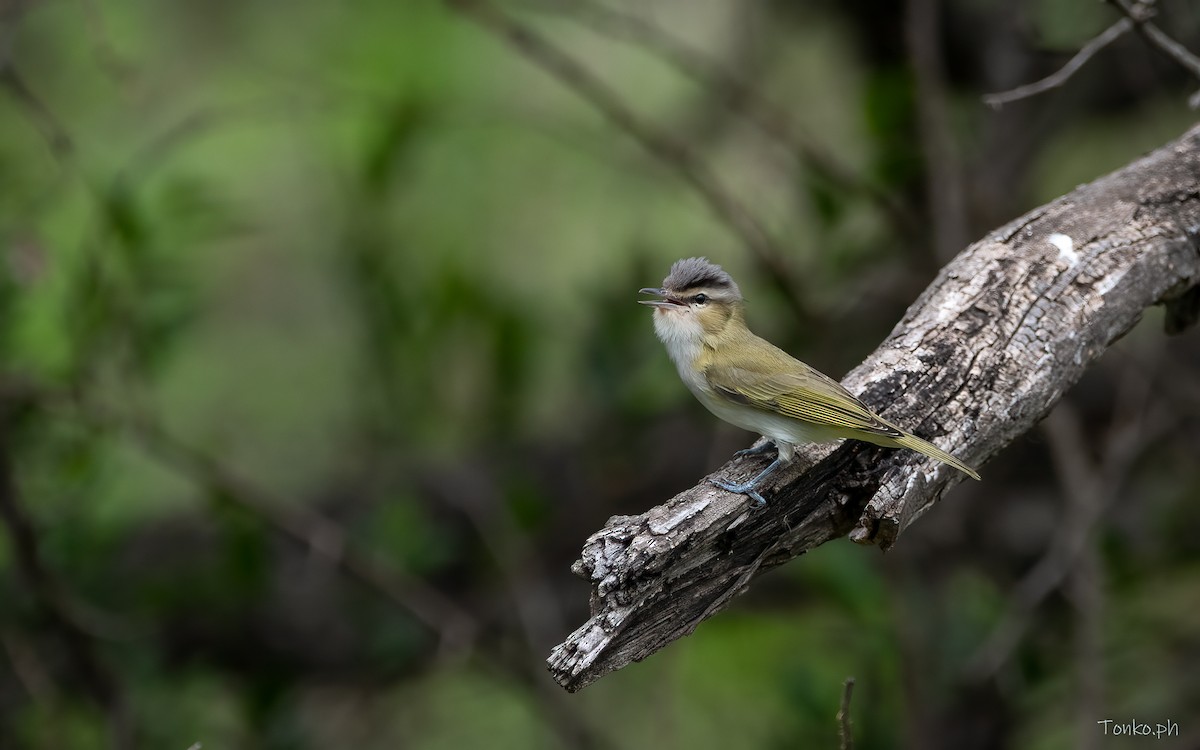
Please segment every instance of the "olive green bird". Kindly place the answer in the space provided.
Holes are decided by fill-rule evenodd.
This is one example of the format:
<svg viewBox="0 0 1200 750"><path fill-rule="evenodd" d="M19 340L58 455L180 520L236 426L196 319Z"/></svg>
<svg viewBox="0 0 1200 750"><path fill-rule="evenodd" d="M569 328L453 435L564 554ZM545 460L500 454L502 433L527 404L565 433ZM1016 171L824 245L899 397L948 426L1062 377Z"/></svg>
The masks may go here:
<svg viewBox="0 0 1200 750"><path fill-rule="evenodd" d="M639 293L656 295L658 299L638 301L654 307L654 328L687 387L712 413L731 424L766 436L777 449L778 457L755 477L744 483L710 480L717 486L734 493L745 494L760 505L766 503L758 488L766 478L792 459L797 445L851 438L883 446L907 448L941 461L977 480L978 472L953 456L878 416L837 382L752 333L744 321L744 300L734 279L720 267L703 258L687 258L674 263L661 288L643 288ZM760 448L739 451L737 455L768 452L770 443Z"/></svg>

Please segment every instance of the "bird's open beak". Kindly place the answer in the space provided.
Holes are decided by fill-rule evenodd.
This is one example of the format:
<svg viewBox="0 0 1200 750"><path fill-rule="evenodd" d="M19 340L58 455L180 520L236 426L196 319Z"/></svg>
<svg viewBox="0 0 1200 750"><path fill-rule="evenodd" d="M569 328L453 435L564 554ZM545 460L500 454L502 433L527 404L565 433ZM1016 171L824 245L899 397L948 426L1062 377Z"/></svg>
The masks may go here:
<svg viewBox="0 0 1200 750"><path fill-rule="evenodd" d="M644 300L638 300L639 304L663 308L682 306L682 302L670 296L668 292L664 289L656 288L644 288L639 290L639 294L647 294L656 295L662 299Z"/></svg>

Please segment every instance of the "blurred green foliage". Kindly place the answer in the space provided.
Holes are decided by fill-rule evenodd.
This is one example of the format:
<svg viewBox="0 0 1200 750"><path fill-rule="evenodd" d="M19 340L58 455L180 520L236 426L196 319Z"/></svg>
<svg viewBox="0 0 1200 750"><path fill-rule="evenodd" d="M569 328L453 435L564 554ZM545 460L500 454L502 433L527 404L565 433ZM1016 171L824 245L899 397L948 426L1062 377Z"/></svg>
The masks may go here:
<svg viewBox="0 0 1200 750"><path fill-rule="evenodd" d="M1067 747L1078 734L1071 603L1057 594L1038 610L997 678L969 685L963 669L1003 615L1013 588L1049 544L1059 507L1052 469L1036 437L990 467L987 484L952 497L886 558L844 543L827 545L761 582L747 601L656 656L573 696L560 695L541 669L546 652L585 616L586 592L568 570L584 538L614 512L638 512L686 486L748 439L704 415L679 384L633 297L679 257L704 253L726 266L747 291L754 328L835 375L851 366L888 331L935 270L914 75L896 30L902 6L657 3L650 18L775 101L796 126L794 142L774 140L712 86L647 47L598 34L583 11L516 6L517 16L596 70L638 115L691 148L776 238L819 326L798 331L776 278L677 174L515 49L442 3L47 2L0 6L5 97L0 98L0 430L17 520L0 541L0 748L203 747L314 748L835 747L842 680L855 675L855 747ZM1132 43L1060 92L996 115L978 97L1046 67L1045 49L1080 45L1076 3L1055 2L1030 11L966 0L944 4L949 102L971 191L970 221L978 234L1177 135L1192 121L1178 77ZM1196 401L1127 480L1129 501L1103 529L1105 718L1186 719L1200 700L1196 607L1200 483L1183 435L1198 425ZM438 632L409 605L423 595L347 572L345 560L425 587L467 614L470 632ZM1170 343L1141 328L1124 343L1125 358L1200 367L1194 334ZM1109 361L1076 395L1091 425L1105 425L1122 364ZM1195 40L1197 14L1166 2L1165 26ZM28 524L46 578L29 572L16 528ZM1004 40L1008 62L962 54ZM1109 18L1089 7L1089 30Z"/></svg>

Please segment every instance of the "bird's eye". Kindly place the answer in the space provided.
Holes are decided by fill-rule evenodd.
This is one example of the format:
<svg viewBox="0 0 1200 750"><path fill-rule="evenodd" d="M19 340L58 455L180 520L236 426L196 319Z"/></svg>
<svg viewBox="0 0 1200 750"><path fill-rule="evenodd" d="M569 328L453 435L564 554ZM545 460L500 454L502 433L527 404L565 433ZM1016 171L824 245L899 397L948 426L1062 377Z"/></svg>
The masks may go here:
<svg viewBox="0 0 1200 750"><path fill-rule="evenodd" d="M704 305L709 299L707 295L701 293L693 296L692 301L698 304Z"/></svg>

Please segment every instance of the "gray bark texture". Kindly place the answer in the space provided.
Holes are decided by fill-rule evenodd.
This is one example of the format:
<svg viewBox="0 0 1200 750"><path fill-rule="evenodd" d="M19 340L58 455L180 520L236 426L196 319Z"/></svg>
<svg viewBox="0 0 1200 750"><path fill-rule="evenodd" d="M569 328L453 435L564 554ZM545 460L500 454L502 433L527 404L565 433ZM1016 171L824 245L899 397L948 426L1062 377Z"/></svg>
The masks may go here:
<svg viewBox="0 0 1200 750"><path fill-rule="evenodd" d="M844 378L844 385L883 416L978 467L1042 419L1094 361L1137 322L1149 305L1165 304L1167 332L1178 332L1195 321L1200 310L1200 126L1180 139L1115 172L1032 211L965 249L941 271L878 349ZM746 588L752 578L827 541L848 535L856 542L889 548L905 528L965 477L953 469L906 450L888 450L850 440L842 445L805 446L765 491L769 504L757 509L746 497L725 492L704 481L638 516L615 516L589 538L572 570L591 583L591 618L551 652L547 665L556 680L570 691L576 690L687 635ZM762 468L768 457L746 457L730 461L713 475L743 480Z"/></svg>

